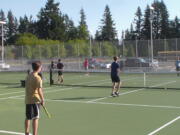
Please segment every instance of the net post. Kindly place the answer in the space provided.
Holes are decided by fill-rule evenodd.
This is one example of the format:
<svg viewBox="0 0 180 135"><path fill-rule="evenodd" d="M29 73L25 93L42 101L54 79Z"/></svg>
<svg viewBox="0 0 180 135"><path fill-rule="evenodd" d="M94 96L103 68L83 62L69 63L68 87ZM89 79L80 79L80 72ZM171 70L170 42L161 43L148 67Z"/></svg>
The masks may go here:
<svg viewBox="0 0 180 135"><path fill-rule="evenodd" d="M53 85L54 82L52 78L52 69L50 67L50 85Z"/></svg>
<svg viewBox="0 0 180 135"><path fill-rule="evenodd" d="M144 87L146 87L146 73L144 72L143 74L144 78L143 76L144 80Z"/></svg>

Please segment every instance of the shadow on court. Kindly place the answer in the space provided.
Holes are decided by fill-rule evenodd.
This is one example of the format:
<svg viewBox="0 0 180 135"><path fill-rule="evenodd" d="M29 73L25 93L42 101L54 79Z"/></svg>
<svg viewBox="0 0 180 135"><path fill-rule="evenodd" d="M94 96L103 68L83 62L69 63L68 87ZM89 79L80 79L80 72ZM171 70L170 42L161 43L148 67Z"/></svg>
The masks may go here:
<svg viewBox="0 0 180 135"><path fill-rule="evenodd" d="M71 98L67 98L55 99L52 100L77 100L88 99L92 99L103 98L101 97L75 97Z"/></svg>

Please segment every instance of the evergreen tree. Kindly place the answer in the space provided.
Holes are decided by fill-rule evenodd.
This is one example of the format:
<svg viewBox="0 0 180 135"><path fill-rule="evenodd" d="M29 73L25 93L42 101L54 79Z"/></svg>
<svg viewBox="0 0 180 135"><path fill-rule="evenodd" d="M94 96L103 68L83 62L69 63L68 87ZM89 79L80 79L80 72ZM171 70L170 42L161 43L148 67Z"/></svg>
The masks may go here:
<svg viewBox="0 0 180 135"><path fill-rule="evenodd" d="M66 41L71 40L77 39L78 37L77 33L77 29L74 25L74 22L70 19L69 19L68 15L65 14L64 17L66 32Z"/></svg>
<svg viewBox="0 0 180 135"><path fill-rule="evenodd" d="M176 16L174 20L172 21L170 21L169 26L169 38L180 38L180 19Z"/></svg>
<svg viewBox="0 0 180 135"><path fill-rule="evenodd" d="M103 19L101 20L102 22L102 27L101 25L100 29L102 40L107 41L112 41L117 40L117 30L116 32L114 21L113 22L112 17L109 6L107 5L106 4L105 10L103 15Z"/></svg>
<svg viewBox="0 0 180 135"><path fill-rule="evenodd" d="M146 39L144 40L150 39L150 28L151 30L150 25L150 8L148 4L145 10L144 18L143 22L142 35L142 39Z"/></svg>
<svg viewBox="0 0 180 135"><path fill-rule="evenodd" d="M97 41L101 41L102 39L102 38L99 31L97 30L95 34L95 40Z"/></svg>
<svg viewBox="0 0 180 135"><path fill-rule="evenodd" d="M65 38L65 27L63 15L61 13L59 7L59 3L55 3L54 0L48 0L44 8L41 9L38 15L37 27L38 31L37 32L39 37L42 38L46 39L59 40L63 41Z"/></svg>
<svg viewBox="0 0 180 135"><path fill-rule="evenodd" d="M155 0L153 4L152 5L153 9L154 7L153 14L153 26L154 38L157 39L168 38L169 26L169 16L166 6L163 1L159 2L158 0Z"/></svg>
<svg viewBox="0 0 180 135"><path fill-rule="evenodd" d="M8 44L13 44L15 39L14 38L17 33L18 25L18 20L17 22L16 16L15 18L12 12L13 11L8 11L7 20L7 40Z"/></svg>
<svg viewBox="0 0 180 135"><path fill-rule="evenodd" d="M153 23L153 38L155 39L159 39L160 38L161 30L161 17L160 2L157 0L155 0L153 4L150 6L154 8L154 10L149 11L152 13Z"/></svg>
<svg viewBox="0 0 180 135"><path fill-rule="evenodd" d="M131 23L130 30L127 29L125 32L125 40L135 40L136 38L135 32L132 24Z"/></svg>
<svg viewBox="0 0 180 135"><path fill-rule="evenodd" d="M20 17L19 22L19 26L18 31L21 33L28 33L29 31L29 27L30 23L27 16L25 14L24 18Z"/></svg>
<svg viewBox="0 0 180 135"><path fill-rule="evenodd" d="M80 12L80 20L78 28L78 37L79 39L88 40L89 39L89 35L88 28L86 21L86 17L85 13L83 9L81 9Z"/></svg>
<svg viewBox="0 0 180 135"><path fill-rule="evenodd" d="M138 7L136 12L135 15L134 24L135 22L135 33L134 34L136 35L136 39L141 39L142 31L142 20L143 22L142 18L142 14L141 9L142 8Z"/></svg>
<svg viewBox="0 0 180 135"><path fill-rule="evenodd" d="M3 10L1 10L0 13L0 20L2 21L6 21L6 18Z"/></svg>
<svg viewBox="0 0 180 135"><path fill-rule="evenodd" d="M180 38L180 19L176 16L174 21L175 27L175 34L174 38Z"/></svg>
<svg viewBox="0 0 180 135"><path fill-rule="evenodd" d="M166 5L165 4L162 0L160 3L160 4L161 18L162 16L160 24L161 26L160 25L161 29L160 39L161 37L161 39L168 38L169 38L169 16Z"/></svg>
<svg viewBox="0 0 180 135"><path fill-rule="evenodd" d="M32 14L29 19L29 23L28 32L33 34L37 36L38 35L37 32L38 29L37 22L33 20Z"/></svg>

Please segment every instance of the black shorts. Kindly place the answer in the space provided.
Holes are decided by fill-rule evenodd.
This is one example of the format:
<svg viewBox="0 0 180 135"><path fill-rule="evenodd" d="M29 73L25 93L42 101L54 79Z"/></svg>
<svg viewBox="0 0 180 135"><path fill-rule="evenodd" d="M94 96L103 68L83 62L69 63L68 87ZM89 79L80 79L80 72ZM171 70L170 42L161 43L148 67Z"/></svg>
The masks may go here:
<svg viewBox="0 0 180 135"><path fill-rule="evenodd" d="M58 75L61 76L59 75L63 75L62 71L58 71Z"/></svg>
<svg viewBox="0 0 180 135"><path fill-rule="evenodd" d="M120 80L119 76L111 76L112 83L113 82L120 82Z"/></svg>
<svg viewBox="0 0 180 135"><path fill-rule="evenodd" d="M40 104L26 104L26 118L27 120L38 119L39 117L39 112L40 114L39 108L40 110Z"/></svg>
<svg viewBox="0 0 180 135"><path fill-rule="evenodd" d="M180 67L176 67L176 71L180 71Z"/></svg>

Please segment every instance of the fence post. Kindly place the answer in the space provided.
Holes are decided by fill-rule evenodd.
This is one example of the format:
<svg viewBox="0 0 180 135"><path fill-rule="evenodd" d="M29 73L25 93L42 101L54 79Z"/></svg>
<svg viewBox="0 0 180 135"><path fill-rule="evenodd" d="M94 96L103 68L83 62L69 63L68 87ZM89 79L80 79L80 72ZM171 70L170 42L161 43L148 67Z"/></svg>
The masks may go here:
<svg viewBox="0 0 180 135"><path fill-rule="evenodd" d="M145 72L143 73L144 77L144 87L146 87L146 73Z"/></svg>
<svg viewBox="0 0 180 135"><path fill-rule="evenodd" d="M101 55L101 42L99 42L99 55L101 58L102 53Z"/></svg>
<svg viewBox="0 0 180 135"><path fill-rule="evenodd" d="M58 46L58 59L60 57L60 53L59 52L60 52L59 48L60 50L59 45L56 46Z"/></svg>
<svg viewBox="0 0 180 135"><path fill-rule="evenodd" d="M138 50L137 45L138 47L138 41L136 37L136 57L138 57Z"/></svg>
<svg viewBox="0 0 180 135"><path fill-rule="evenodd" d="M40 45L38 45L39 49L39 58L41 61L41 49Z"/></svg>
<svg viewBox="0 0 180 135"><path fill-rule="evenodd" d="M24 56L23 49L23 45L21 45L22 57L21 55L22 58L21 59L23 64L23 54Z"/></svg>

